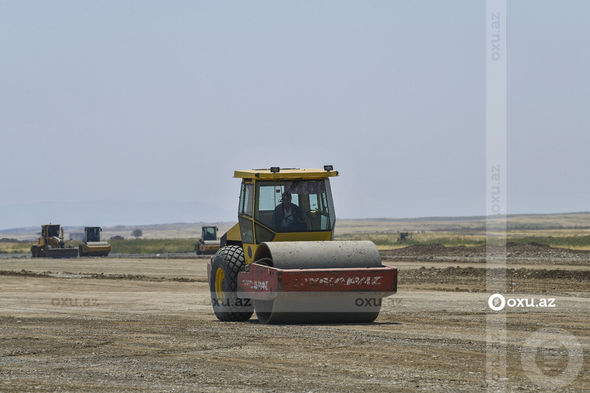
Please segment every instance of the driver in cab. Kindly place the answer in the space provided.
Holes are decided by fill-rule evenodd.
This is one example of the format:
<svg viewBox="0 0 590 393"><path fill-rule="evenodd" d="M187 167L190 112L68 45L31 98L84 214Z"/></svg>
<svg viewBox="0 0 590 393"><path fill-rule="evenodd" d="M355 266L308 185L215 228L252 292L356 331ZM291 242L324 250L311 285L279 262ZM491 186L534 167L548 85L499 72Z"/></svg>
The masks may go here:
<svg viewBox="0 0 590 393"><path fill-rule="evenodd" d="M291 202L292 197L290 192L284 192L282 195L281 203L276 206L273 215L273 221L274 229L280 232L284 232L302 230L306 230L305 218L301 209L296 205Z"/></svg>

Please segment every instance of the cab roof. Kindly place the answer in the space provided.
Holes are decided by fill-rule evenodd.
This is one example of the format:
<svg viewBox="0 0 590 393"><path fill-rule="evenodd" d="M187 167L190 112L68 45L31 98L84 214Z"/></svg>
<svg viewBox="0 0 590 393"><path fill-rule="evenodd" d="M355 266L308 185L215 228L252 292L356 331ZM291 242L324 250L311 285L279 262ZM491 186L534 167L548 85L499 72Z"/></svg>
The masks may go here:
<svg viewBox="0 0 590 393"><path fill-rule="evenodd" d="M338 171L322 169L309 168L305 169L299 168L285 168L273 167L266 169L236 170L234 173L234 178L250 178L270 180L280 180L303 179L323 179L331 177L338 176Z"/></svg>

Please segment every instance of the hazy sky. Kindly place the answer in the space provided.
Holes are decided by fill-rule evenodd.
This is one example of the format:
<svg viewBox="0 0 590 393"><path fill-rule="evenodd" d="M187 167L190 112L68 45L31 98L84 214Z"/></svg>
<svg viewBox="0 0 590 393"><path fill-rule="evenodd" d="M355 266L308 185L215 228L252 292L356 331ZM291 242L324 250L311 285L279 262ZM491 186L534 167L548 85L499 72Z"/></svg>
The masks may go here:
<svg viewBox="0 0 590 393"><path fill-rule="evenodd" d="M52 222L70 225L98 225L235 220L239 181L232 178L233 169L276 166L318 167L330 162L342 175L332 181L338 217L396 217L476 215L485 214L485 2L476 0L388 1L0 1L0 115L2 183L0 197L0 229ZM590 30L588 1L508 1L508 208L510 213L587 211L590 193Z"/></svg>

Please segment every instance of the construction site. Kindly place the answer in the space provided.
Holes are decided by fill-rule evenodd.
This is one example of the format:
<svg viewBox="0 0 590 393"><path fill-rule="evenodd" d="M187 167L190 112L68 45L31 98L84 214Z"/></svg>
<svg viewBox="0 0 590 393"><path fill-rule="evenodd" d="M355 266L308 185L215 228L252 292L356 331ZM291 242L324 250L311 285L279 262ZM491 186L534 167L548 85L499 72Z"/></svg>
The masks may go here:
<svg viewBox="0 0 590 393"><path fill-rule="evenodd" d="M556 382L564 392L586 391L590 385L590 369L587 360L590 337L590 251L582 247L555 247L526 239L532 232L516 231L503 250L505 279L501 291L509 309L503 310L505 337L489 338L489 318L497 318L488 287L490 270L489 248L482 244L482 219L373 221L344 221L341 233L334 239L334 218L328 178L339 174L329 167L315 170L282 169L236 171L235 177L242 179L238 222L218 238L216 225L201 226L201 237L186 254L155 254L70 257L79 250L58 244L59 225L45 226L32 255L4 253L0 259L2 339L0 343L0 391L85 391L89 392L176 391L311 392L484 391L494 382L504 383L511 391L536 392ZM291 231L261 213L294 199L307 212ZM511 226L576 226L586 215L575 214L560 216L511 217ZM505 348L506 379L490 382L487 366L490 344ZM557 237L535 238L539 241L583 242L587 229L559 229ZM420 228L432 231L365 233L366 228ZM37 255L42 243L57 244L45 250L59 255ZM544 341L530 341L539 330L547 332ZM555 378L539 385L538 374ZM262 203L264 195L274 198L270 205ZM100 230L87 228L90 238ZM266 233L252 229L264 225ZM382 245L386 237L395 241Z"/></svg>
<svg viewBox="0 0 590 393"><path fill-rule="evenodd" d="M208 256L170 259L150 258L106 258L98 264L93 259L81 259L74 265L67 259L28 260L4 258L0 260L2 291L0 314L2 337L0 341L0 391L15 392L44 391L128 392L133 391L182 391L301 392L367 391L371 392L416 391L469 392L486 390L486 316L490 313L485 285L485 264L476 260L469 250L453 250L454 256L440 260L425 247L406 253L401 250L383 253L383 264L400 269L398 294L383 300L381 313L373 324L260 324L254 316L249 322L220 322L213 313L207 277ZM536 392L541 391L523 369L521 356L525 340L540 327L554 327L572 332L584 347L584 355L587 360L590 331L590 252L561 252L557 259L553 250L512 247L521 254L508 262L509 274L517 289L507 288L506 297L554 298L556 308L538 309L512 309L507 314L508 379L511 391ZM557 348L538 361L550 376L564 371L568 358L564 348ZM559 391L570 392L587 391L590 384L590 364L585 360L579 374L571 384Z"/></svg>
<svg viewBox="0 0 590 393"><path fill-rule="evenodd" d="M409 1L398 0L297 2L260 0L211 2L195 0L102 2L59 0L48 2L0 1L0 110L2 189L0 196L0 393L9 392L293 392L590 393L590 154L590 100L589 3L491 0Z"/></svg>

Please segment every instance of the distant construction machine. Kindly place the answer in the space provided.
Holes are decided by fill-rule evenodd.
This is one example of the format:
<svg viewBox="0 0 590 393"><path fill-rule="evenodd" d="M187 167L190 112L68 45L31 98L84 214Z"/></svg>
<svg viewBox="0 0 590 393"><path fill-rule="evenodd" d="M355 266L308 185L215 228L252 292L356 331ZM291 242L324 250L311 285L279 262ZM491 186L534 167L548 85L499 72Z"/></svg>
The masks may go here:
<svg viewBox="0 0 590 393"><path fill-rule="evenodd" d="M72 258L78 256L78 249L73 247L65 247L63 227L62 229L59 224L50 224L46 225L42 225L41 234L38 240L38 243L31 247L32 258L42 257L57 258Z"/></svg>
<svg viewBox="0 0 590 393"><path fill-rule="evenodd" d="M220 241L217 237L217 233L218 229L216 226L202 226L202 232L201 237L195 245L195 251L197 255L206 254L215 254L219 250L220 246Z"/></svg>
<svg viewBox="0 0 590 393"><path fill-rule="evenodd" d="M213 311L220 321L247 321L255 311L260 323L346 322L350 323L373 322L381 311L381 299L397 292L397 271L395 267L383 266L376 245L369 241L334 241L335 214L329 178L339 175L330 164L321 169L272 168L235 171L234 177L242 179L238 211L238 222L221 237L221 247L207 266Z"/></svg>
<svg viewBox="0 0 590 393"><path fill-rule="evenodd" d="M79 245L79 252L80 256L108 256L111 250L111 245L105 241L101 241L101 237L102 227L84 227L84 239L83 243Z"/></svg>

